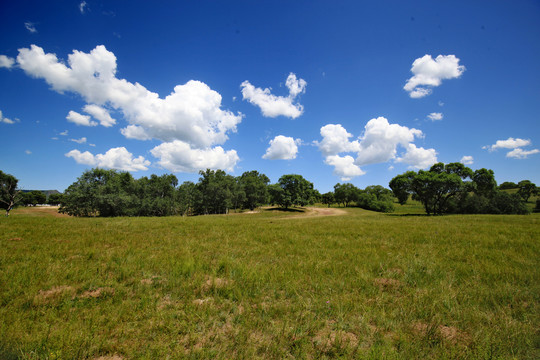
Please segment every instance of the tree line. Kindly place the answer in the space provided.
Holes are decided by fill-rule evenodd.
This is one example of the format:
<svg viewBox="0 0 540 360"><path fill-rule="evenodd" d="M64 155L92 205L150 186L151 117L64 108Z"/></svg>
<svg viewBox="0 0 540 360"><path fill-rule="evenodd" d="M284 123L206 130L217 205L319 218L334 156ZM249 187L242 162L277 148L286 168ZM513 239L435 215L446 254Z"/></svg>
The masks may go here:
<svg viewBox="0 0 540 360"><path fill-rule="evenodd" d="M432 166L429 171L419 170L418 172L410 171L395 177L391 180L389 185L398 201L402 205L406 203L410 197L414 200L420 201L424 207L427 214L444 214L449 213L472 214L525 214L529 212L526 203L531 195L538 194L538 187L527 179L516 184L517 192L513 193L501 191L501 187L497 187L493 170L483 168L474 171L460 163L437 163ZM513 183L503 183L506 190ZM535 211L540 210L538 200Z"/></svg>
<svg viewBox="0 0 540 360"><path fill-rule="evenodd" d="M73 216L154 216L224 214L233 209L254 209L263 205L276 205L284 208L320 203L330 206L334 204L345 207L355 206L374 211L393 212L395 200L404 206L410 198L421 202L427 214L440 214L451 213L524 214L529 212L525 203L532 196L540 193L536 185L528 180L521 180L518 184L507 182L498 187L492 170L482 169L474 171L460 163L438 164L432 166L429 171L409 171L393 178L390 182L391 191L377 184L360 189L350 183L336 184L333 191L321 195L308 180L297 174L284 175L273 185L267 176L256 171L248 171L237 177L231 176L220 170L207 170L199 172L200 177L197 183L187 181L179 185L176 176L169 174L159 176L153 175L136 179L128 172L98 168L85 171L63 194L51 194L45 201L45 194L40 191L21 192L17 187L18 181L14 176L0 171L0 208L6 209L6 217L15 205L29 206L46 203L60 206L59 211ZM540 198L536 205L535 211L540 211Z"/></svg>

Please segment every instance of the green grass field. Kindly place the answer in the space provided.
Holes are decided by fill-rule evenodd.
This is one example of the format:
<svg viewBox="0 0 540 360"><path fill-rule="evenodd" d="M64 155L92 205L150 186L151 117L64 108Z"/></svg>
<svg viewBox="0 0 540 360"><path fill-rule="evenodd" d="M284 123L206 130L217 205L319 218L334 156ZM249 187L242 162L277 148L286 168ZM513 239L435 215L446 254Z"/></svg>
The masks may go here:
<svg viewBox="0 0 540 360"><path fill-rule="evenodd" d="M333 358L378 359L535 359L540 358L540 213L523 216L422 216L417 208L398 208L395 214L385 215L357 209L346 209L346 215L334 216L264 210L259 213L216 216L152 218L74 218L57 216L49 209L15 209L9 218L0 218L0 359L241 359L305 359Z"/></svg>

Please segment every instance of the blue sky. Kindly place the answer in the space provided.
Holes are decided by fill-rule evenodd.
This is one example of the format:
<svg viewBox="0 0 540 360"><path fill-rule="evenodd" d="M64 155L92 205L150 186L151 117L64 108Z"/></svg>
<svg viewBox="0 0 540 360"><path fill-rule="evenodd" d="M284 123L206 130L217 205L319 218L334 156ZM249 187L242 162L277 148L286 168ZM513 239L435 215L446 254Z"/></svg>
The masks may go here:
<svg viewBox="0 0 540 360"><path fill-rule="evenodd" d="M220 168L236 176L253 169L266 174L275 183L282 174L299 173L309 180L322 192L330 191L336 183L348 181L361 188L375 184L387 186L390 179L408 170L427 169L433 162L464 162L473 169L492 168L498 182L529 179L540 186L540 3L536 1L231 1L4 1L0 3L0 124L3 150L0 154L0 170L16 176L22 189L65 189L89 167L115 168L129 171L136 177L173 172L180 181L198 181L198 169Z"/></svg>

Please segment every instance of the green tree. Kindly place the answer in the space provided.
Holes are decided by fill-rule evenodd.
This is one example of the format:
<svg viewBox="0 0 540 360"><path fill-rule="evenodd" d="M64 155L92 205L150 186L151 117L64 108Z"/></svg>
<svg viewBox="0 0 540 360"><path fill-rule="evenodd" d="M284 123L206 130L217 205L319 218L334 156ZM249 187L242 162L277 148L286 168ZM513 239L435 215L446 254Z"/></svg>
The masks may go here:
<svg viewBox="0 0 540 360"><path fill-rule="evenodd" d="M532 194L533 195L537 194L537 189L536 185L529 180L523 180L518 183L518 191L517 193L526 203Z"/></svg>
<svg viewBox="0 0 540 360"><path fill-rule="evenodd" d="M202 197L197 187L194 183L190 181L186 181L178 187L177 191L177 195L178 209L180 214L185 215L195 215L196 204L200 202Z"/></svg>
<svg viewBox="0 0 540 360"><path fill-rule="evenodd" d="M9 213L18 201L21 192L17 189L18 179L12 175L4 173L0 169L0 207L6 211L6 217L9 216Z"/></svg>
<svg viewBox="0 0 540 360"><path fill-rule="evenodd" d="M474 193L480 196L488 197L488 198L493 196L497 190L497 183L496 183L493 170L483 168L475 171L472 177L473 185L473 189Z"/></svg>
<svg viewBox="0 0 540 360"><path fill-rule="evenodd" d="M55 206L61 204L63 199L63 194L59 193L52 193L54 194L50 194L47 200L47 204Z"/></svg>
<svg viewBox="0 0 540 360"><path fill-rule="evenodd" d="M198 205L197 212L199 214L221 214L228 213L229 209L233 207L236 184L234 177L225 173L223 170L212 170L208 169L205 171L198 172L201 176L197 185L197 187L201 194L201 202L196 205Z"/></svg>
<svg viewBox="0 0 540 360"><path fill-rule="evenodd" d="M243 208L253 210L258 207L268 202L268 183L270 182L269 178L265 174L261 174L257 171L248 171L250 172L245 172L239 177L238 181L245 196L243 203Z"/></svg>
<svg viewBox="0 0 540 360"><path fill-rule="evenodd" d="M293 205L298 206L305 206L313 202L314 192L313 184L305 179L301 175L291 174L289 175L283 175L275 186L271 186L269 189L272 203L277 204L282 207L287 208Z"/></svg>
<svg viewBox="0 0 540 360"><path fill-rule="evenodd" d="M401 205L405 205L409 197L412 193L412 180L416 177L417 173L413 171L409 171L405 173L395 177L390 181L389 186L391 188L394 195L398 200Z"/></svg>
<svg viewBox="0 0 540 360"><path fill-rule="evenodd" d="M334 202L335 204L334 193L332 192L328 192L323 194L322 195L322 203L329 206L327 207L330 207Z"/></svg>
<svg viewBox="0 0 540 360"><path fill-rule="evenodd" d="M513 189L517 189L518 187L518 185L516 183L512 182L502 182L504 183L500 184L499 189L502 190Z"/></svg>
<svg viewBox="0 0 540 360"><path fill-rule="evenodd" d="M334 198L337 203L342 203L346 207L353 202L357 201L360 191L357 187L352 184L348 183L341 184L337 183L334 187Z"/></svg>

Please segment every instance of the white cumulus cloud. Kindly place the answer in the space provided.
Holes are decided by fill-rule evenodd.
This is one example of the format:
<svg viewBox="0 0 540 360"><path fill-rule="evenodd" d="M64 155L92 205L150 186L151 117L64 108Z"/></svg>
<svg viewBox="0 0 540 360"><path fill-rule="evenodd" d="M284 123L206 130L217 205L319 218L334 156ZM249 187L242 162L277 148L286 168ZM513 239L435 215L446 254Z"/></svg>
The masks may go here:
<svg viewBox="0 0 540 360"><path fill-rule="evenodd" d="M98 46L89 53L74 50L68 57L67 65L57 59L56 54L46 53L39 46L33 45L29 48L20 48L17 63L28 75L45 80L55 91L62 92L69 91L79 94L89 103L101 106L105 105L122 112L129 124L143 127L148 136L167 142L175 140L181 140L197 148L205 148L212 145L224 143L228 139L227 132L236 132L236 127L243 117L241 113L235 114L230 111L221 109L221 95L200 81L192 80L183 85L177 85L171 94L161 99L158 94L150 91L140 84L117 78L116 73L117 69L116 56L102 45Z"/></svg>
<svg viewBox="0 0 540 360"><path fill-rule="evenodd" d="M135 125L128 125L127 127L120 130L121 132L125 137L130 139L147 140L151 139L151 138L146 132L143 127Z"/></svg>
<svg viewBox="0 0 540 360"><path fill-rule="evenodd" d="M270 146L267 148L266 153L261 158L272 160L288 160L295 159L298 151L298 146L301 142L301 139L295 139L291 137L287 137L282 135L279 135L269 142Z"/></svg>
<svg viewBox="0 0 540 360"><path fill-rule="evenodd" d="M360 148L358 141L349 142L349 138L353 136L352 134L348 133L346 129L340 124L329 124L324 126L320 129L320 133L323 138L321 142L316 143L323 155L327 156L332 155L336 155L342 152L357 152Z"/></svg>
<svg viewBox="0 0 540 360"><path fill-rule="evenodd" d="M101 125L105 127L110 127L116 124L116 120L111 117L108 111L104 108L100 106L94 104L84 105L83 111L84 111L89 114L100 122Z"/></svg>
<svg viewBox="0 0 540 360"><path fill-rule="evenodd" d="M354 164L354 158L349 155L344 156L334 155L330 155L325 158L325 163L329 165L334 166L334 175L339 176L342 181L350 181L354 177L360 176L366 174L361 168Z"/></svg>
<svg viewBox="0 0 540 360"><path fill-rule="evenodd" d="M79 139L70 139L70 141L77 142L75 143L82 144L87 142L87 138L86 137L82 137Z"/></svg>
<svg viewBox="0 0 540 360"><path fill-rule="evenodd" d="M431 94L433 86L434 87L440 86L443 80L455 78L459 78L465 70L464 66L459 64L460 59L453 55L438 55L434 61L430 54L422 57L415 60L412 65L411 71L413 75L407 82L404 87L404 88L409 94L411 98L420 98Z"/></svg>
<svg viewBox="0 0 540 360"><path fill-rule="evenodd" d="M104 154L100 154L94 155L88 151L82 152L82 153L78 150L72 150L64 155L73 158L77 163L102 168L114 169L126 171L134 171L147 170L150 162L141 156L134 158L132 153L131 153L124 147L119 147L115 148L112 148Z"/></svg>
<svg viewBox="0 0 540 360"><path fill-rule="evenodd" d="M79 5L79 9L82 15L83 14L84 14L86 10L87 5L86 1L82 1Z"/></svg>
<svg viewBox="0 0 540 360"><path fill-rule="evenodd" d="M512 149L518 148L530 145L531 144L531 140L527 139L513 138L511 137L505 140L497 140L495 144L487 146L484 146L483 149L488 149L486 150L493 151L499 149L499 148Z"/></svg>
<svg viewBox="0 0 540 360"><path fill-rule="evenodd" d="M66 119L70 122L77 124L75 125L88 126L95 126L99 125L95 122L90 120L92 118L88 115L83 115L77 112L73 111L69 111L68 116L67 114Z"/></svg>
<svg viewBox="0 0 540 360"><path fill-rule="evenodd" d="M8 68L8 69L12 68L15 62L16 61L12 58L8 57L4 55L0 55L0 68Z"/></svg>
<svg viewBox="0 0 540 360"><path fill-rule="evenodd" d="M397 124L390 124L386 118L380 117L369 120L366 124L363 133L357 140L349 141L352 136L341 124L328 124L321 128L322 141L315 143L325 158L325 163L334 167L334 174L341 177L344 181L366 173L359 166L379 163L384 163L392 160L407 164L412 168L425 168L437 162L436 151L432 149L417 148L413 143L414 139L423 137L422 131ZM398 148L405 148L405 153L398 157ZM356 159L351 155L341 156L340 153L355 153Z"/></svg>
<svg viewBox="0 0 540 360"><path fill-rule="evenodd" d="M417 148L416 145L411 143L407 145L407 150L405 154L401 157L396 159L396 162L402 162L409 165L409 168L423 169L431 166L437 162L436 151L432 149Z"/></svg>
<svg viewBox="0 0 540 360"><path fill-rule="evenodd" d="M268 87L264 89L255 87L247 80L241 84L243 99L257 106L261 109L263 116L270 117L284 116L295 119L303 114L303 107L300 103L295 103L295 99L299 94L304 93L307 85L306 81L302 79L297 79L296 74L290 73L286 80L286 86L289 91L289 95L285 97L273 95Z"/></svg>
<svg viewBox="0 0 540 360"><path fill-rule="evenodd" d="M535 154L540 153L540 149L524 150L520 148L516 148L506 154L506 157L520 159L524 159L531 155Z"/></svg>
<svg viewBox="0 0 540 360"><path fill-rule="evenodd" d="M397 150L397 146L400 145L406 148L409 144L414 141L415 137L423 137L422 130L413 129L397 124L390 124L386 118L382 117L378 117L370 120L366 125L364 133L360 140L360 148L358 152L358 156L355 163L360 166L369 164L382 163L386 162L396 157Z"/></svg>
<svg viewBox="0 0 540 360"><path fill-rule="evenodd" d="M233 171L235 166L239 159L236 150L225 151L220 145L213 148L199 149L192 148L188 143L178 140L174 141L160 144L150 151L153 156L159 159L158 163L164 168L174 172L184 172L193 173L203 169L220 169L228 171Z"/></svg>
<svg viewBox="0 0 540 360"><path fill-rule="evenodd" d="M442 120L443 118L443 114L441 113L433 112L426 116L431 120L434 121Z"/></svg>
<svg viewBox="0 0 540 360"><path fill-rule="evenodd" d="M460 161L462 164L467 165L472 165L474 163L474 159L473 156L463 156Z"/></svg>

